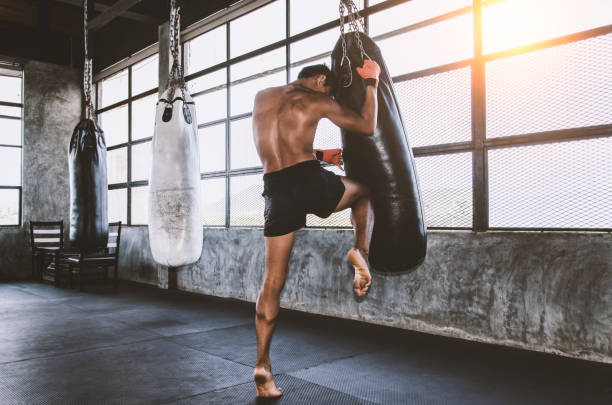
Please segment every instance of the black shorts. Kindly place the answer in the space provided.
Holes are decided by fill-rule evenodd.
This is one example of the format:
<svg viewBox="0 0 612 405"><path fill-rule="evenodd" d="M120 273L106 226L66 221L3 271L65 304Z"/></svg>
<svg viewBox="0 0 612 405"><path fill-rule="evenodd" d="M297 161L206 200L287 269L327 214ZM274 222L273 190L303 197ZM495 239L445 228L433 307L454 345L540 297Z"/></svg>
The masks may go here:
<svg viewBox="0 0 612 405"><path fill-rule="evenodd" d="M280 236L298 230L306 225L306 214L311 213L323 218L328 217L333 212L344 194L345 187L339 176L323 168L317 159L299 163L278 171L264 174L263 178L264 184L265 210L264 215L265 219L264 236Z"/></svg>

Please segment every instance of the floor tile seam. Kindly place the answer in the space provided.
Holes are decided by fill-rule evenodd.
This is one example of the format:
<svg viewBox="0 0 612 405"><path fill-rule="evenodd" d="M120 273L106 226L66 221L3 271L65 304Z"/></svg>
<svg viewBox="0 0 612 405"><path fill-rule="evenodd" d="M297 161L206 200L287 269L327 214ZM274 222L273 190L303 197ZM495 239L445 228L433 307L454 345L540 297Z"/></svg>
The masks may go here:
<svg viewBox="0 0 612 405"><path fill-rule="evenodd" d="M205 395L210 393L229 389L236 387L243 386L252 383L252 381L247 381L247 382L230 385L229 385L225 387L220 387L212 389L211 390L195 394L184 397L180 397L172 400L168 402L164 402L157 405L163 405L170 404L174 403L178 401L183 401L191 398L195 398L199 396Z"/></svg>
<svg viewBox="0 0 612 405"><path fill-rule="evenodd" d="M14 364L26 361L43 359L59 357L64 356L98 350L107 349L134 344L141 343L149 342L159 340L164 340L163 336L147 339L137 340L123 343L119 343L105 346L94 347L78 350L66 352L57 353L44 356L38 356L29 358L6 362L1 362L0 366Z"/></svg>
<svg viewBox="0 0 612 405"><path fill-rule="evenodd" d="M322 388L333 391L337 393L346 395L353 398L357 400L364 401L370 404L375 405L380 405L380 403L368 400L369 399L359 397L352 394L341 391L334 388L328 387L312 381L299 377L294 376L285 372L277 374L273 374L276 377L284 374L291 377L305 382L309 384L315 385Z"/></svg>
<svg viewBox="0 0 612 405"><path fill-rule="evenodd" d="M221 359L229 361L234 363L240 365L252 368L255 366L252 364L247 364L215 354L202 349L197 348L189 345L177 342L170 340L170 336L165 338L171 343L173 343L179 346L186 347L214 357L218 359Z"/></svg>
<svg viewBox="0 0 612 405"><path fill-rule="evenodd" d="M249 325L252 322L244 322L246 323L242 323L230 326L215 328L209 329L202 331L189 332L187 333L174 335L165 337L183 337L200 333L205 333L215 331L220 331L237 327Z"/></svg>
<svg viewBox="0 0 612 405"><path fill-rule="evenodd" d="M330 364L339 361L341 361L360 356L377 353L385 352L387 349L377 349L379 350L374 350L363 353L358 353L354 354L333 359L334 360L324 361L318 364L304 368L301 368L293 370L284 370L283 373L294 373L299 371L306 370L324 365ZM296 376L291 375L294 377ZM300 377L295 377L298 378Z"/></svg>
<svg viewBox="0 0 612 405"><path fill-rule="evenodd" d="M299 377L286 372L285 374L289 375L294 378L300 379L307 382L339 393L350 396L358 400L363 401L369 404L376 405L381 405L382 403L360 396L340 390L341 389L334 388L327 386L321 384L302 377Z"/></svg>

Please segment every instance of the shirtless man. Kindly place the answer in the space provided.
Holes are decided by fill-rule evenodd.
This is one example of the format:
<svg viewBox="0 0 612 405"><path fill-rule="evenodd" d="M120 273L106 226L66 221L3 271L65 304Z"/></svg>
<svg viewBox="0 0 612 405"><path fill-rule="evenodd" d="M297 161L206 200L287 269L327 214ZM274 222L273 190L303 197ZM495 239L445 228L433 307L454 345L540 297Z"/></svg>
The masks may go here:
<svg viewBox="0 0 612 405"><path fill-rule="evenodd" d="M355 269L354 290L357 296L365 295L371 283L371 277L368 266L368 253L374 221L374 216L368 190L365 186L345 177L338 176L323 168L313 155L313 143L318 122L323 118L327 118L342 128L368 136L372 136L376 128L377 106L377 87L380 68L374 61L366 60L363 67L357 69L360 76L366 80L365 101L360 114L342 107L331 96L335 83L333 75L325 65L308 66L301 71L297 80L285 86L266 89L257 93L253 114L253 130L254 140L264 170L265 222L264 228L265 244L265 274L256 307L257 357L254 374L258 397L276 397L282 395L282 391L276 387L271 369L269 354L270 343L279 310L281 292L285 282L288 263L296 231L304 227L307 212L325 218L333 212L351 208L351 218L355 235L355 246L346 255Z"/></svg>

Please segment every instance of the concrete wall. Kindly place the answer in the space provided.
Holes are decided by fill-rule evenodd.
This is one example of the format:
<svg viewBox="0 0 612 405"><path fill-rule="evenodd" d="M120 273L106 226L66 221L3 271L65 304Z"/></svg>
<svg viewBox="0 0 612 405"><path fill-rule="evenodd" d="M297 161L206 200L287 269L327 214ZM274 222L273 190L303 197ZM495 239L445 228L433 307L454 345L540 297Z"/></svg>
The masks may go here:
<svg viewBox="0 0 612 405"><path fill-rule="evenodd" d="M63 66L31 61L24 64L24 120L22 190L23 225L19 227L0 228L0 279L25 279L30 273L29 220L64 220L67 238L67 230L69 222L69 186L67 153L69 140L73 129L80 119L81 105L81 76L79 72Z"/></svg>
<svg viewBox="0 0 612 405"><path fill-rule="evenodd" d="M352 293L352 270L344 255L352 245L352 232L343 230L308 230L298 232L281 305L286 308L420 331L612 363L612 238L611 234L567 233L512 233L430 232L428 257L424 264L412 273L390 276L375 274L370 292L365 299L357 300ZM205 229L202 256L199 262L178 270L178 287L182 290L255 302L263 276L264 252L262 231L249 229ZM120 277L167 288L167 270L151 260L147 227L133 227L124 229L120 267Z"/></svg>

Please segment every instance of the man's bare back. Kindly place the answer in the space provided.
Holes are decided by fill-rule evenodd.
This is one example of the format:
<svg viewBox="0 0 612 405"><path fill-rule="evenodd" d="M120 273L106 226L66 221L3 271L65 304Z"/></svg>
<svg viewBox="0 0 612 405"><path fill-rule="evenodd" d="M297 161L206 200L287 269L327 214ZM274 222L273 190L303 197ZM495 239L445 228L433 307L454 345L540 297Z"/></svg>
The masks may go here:
<svg viewBox="0 0 612 405"><path fill-rule="evenodd" d="M261 91L255 99L255 107L253 113L253 132L255 145L263 164L264 173L277 171L300 162L313 159L313 143L318 121L322 118L313 104L321 103L323 97L328 98L328 96L313 91L297 84L292 83L285 86L271 88Z"/></svg>
<svg viewBox="0 0 612 405"><path fill-rule="evenodd" d="M300 162L313 159L313 143L318 122L323 118L328 118L339 127L369 135L373 134L375 127L377 110L375 91L368 87L366 98L361 114L342 107L330 96L332 88L323 84L322 79L308 78L311 80L299 80L284 86L269 88L258 93L255 99L255 106L253 112L253 135L256 148L263 165L264 173L277 171Z"/></svg>

